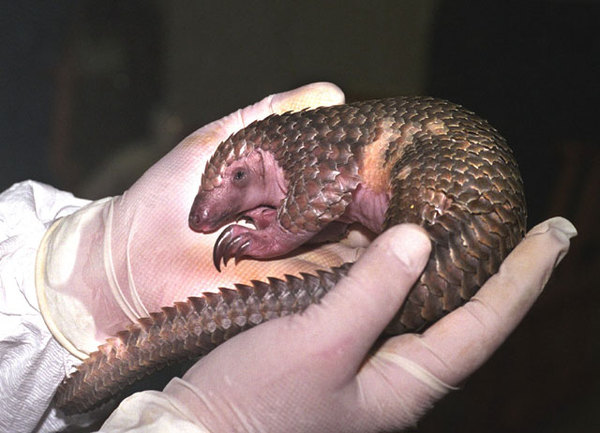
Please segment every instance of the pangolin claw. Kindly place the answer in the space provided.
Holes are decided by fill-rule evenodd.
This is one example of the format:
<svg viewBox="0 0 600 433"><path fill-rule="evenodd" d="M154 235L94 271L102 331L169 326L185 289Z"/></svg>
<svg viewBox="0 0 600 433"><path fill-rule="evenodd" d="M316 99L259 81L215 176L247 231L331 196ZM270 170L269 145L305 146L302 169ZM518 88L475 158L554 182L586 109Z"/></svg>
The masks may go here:
<svg viewBox="0 0 600 433"><path fill-rule="evenodd" d="M213 251L213 262L216 268L220 273L221 269L221 260L224 266L226 266L229 260L233 257L236 265L250 244L250 240L243 241L243 236L240 235L233 237L233 226L230 226L223 231L215 243Z"/></svg>
<svg viewBox="0 0 600 433"><path fill-rule="evenodd" d="M228 243L232 236L231 227L229 227L223 230L215 243L213 250L213 263L216 269L221 273L220 263L223 256L223 251L225 247Z"/></svg>
<svg viewBox="0 0 600 433"><path fill-rule="evenodd" d="M235 255L235 264L237 264L250 244L250 240L248 240L242 244L237 251Z"/></svg>

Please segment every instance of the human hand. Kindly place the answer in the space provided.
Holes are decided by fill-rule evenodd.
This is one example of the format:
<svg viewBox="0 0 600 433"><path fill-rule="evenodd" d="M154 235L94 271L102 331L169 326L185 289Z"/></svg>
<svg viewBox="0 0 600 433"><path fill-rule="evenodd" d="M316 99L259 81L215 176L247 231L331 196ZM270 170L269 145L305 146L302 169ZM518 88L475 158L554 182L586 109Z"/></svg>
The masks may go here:
<svg viewBox="0 0 600 433"><path fill-rule="evenodd" d="M248 331L225 343L195 364L182 379L175 379L165 388L164 396L179 414L186 413L209 431L352 431L361 432L400 429L413 425L436 401L460 383L486 361L518 324L540 294L552 271L568 251L569 239L576 235L575 228L564 218L553 218L534 227L503 263L498 273L488 280L472 300L439 321L422 334L406 334L390 338L369 355L369 350L402 303L408 291L424 267L430 248L426 235L417 226L403 225L394 227L378 237L352 268L348 277L343 280L317 305L310 306L304 313L275 320Z"/></svg>
<svg viewBox="0 0 600 433"><path fill-rule="evenodd" d="M220 142L239 129L270 114L324 105L343 103L343 93L333 84L317 83L270 97L210 124L193 133L151 168L123 195L98 201L55 223L47 232L38 253L36 283L40 305L47 324L59 341L73 353L81 357L92 351L108 337L136 319L192 295L267 275L280 276L284 273L311 271L318 267L330 267L355 258L356 251L341 245L330 245L315 252L267 262L243 262L218 273L212 263L212 249L218 234L199 235L188 228L188 216L206 162Z"/></svg>

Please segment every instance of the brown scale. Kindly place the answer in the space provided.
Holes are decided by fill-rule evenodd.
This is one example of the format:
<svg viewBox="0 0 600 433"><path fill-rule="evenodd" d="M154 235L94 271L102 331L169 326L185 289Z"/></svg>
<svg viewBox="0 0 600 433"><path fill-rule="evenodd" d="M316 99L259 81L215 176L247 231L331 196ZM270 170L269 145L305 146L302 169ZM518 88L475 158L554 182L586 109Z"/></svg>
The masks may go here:
<svg viewBox="0 0 600 433"><path fill-rule="evenodd" d="M497 269L502 261L525 234L526 212L522 181L514 158L504 139L487 122L461 107L446 101L423 97L407 97L370 101L273 116L250 125L223 142L210 160L202 179L202 189L209 190L219 185L221 170L236 159L245 156L257 147L273 152L288 181L288 193L278 210L279 222L290 231L308 230L316 232L341 216L352 198L352 192L360 183L377 192L387 191L391 196L383 228L403 222L417 223L426 229L432 242L432 252L426 268L388 329L393 334L421 329L467 301ZM228 338L265 320L300 311L319 300L348 271L349 263L338 269L300 278L288 277L285 281L273 279L202 296L167 307L123 331L92 354L59 388L54 402L66 413L87 411L114 396L129 383L174 361L203 355Z"/></svg>

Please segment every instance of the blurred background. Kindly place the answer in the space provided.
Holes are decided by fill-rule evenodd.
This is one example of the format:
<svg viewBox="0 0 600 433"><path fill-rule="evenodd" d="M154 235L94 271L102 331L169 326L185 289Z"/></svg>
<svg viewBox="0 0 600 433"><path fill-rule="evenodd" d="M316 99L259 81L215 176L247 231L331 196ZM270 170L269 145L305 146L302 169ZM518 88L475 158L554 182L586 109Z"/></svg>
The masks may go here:
<svg viewBox="0 0 600 433"><path fill-rule="evenodd" d="M458 390L444 399L415 428L421 432L563 432L600 431L597 408L600 403L600 296L594 271L600 268L600 148L599 144L600 59L600 8L596 1L451 0L359 1L175 1L57 0L51 1L2 1L0 19L0 191L25 178L41 181L90 199L119 194L183 137L206 123L273 93L314 81L329 80L341 86L349 100L426 93L458 102L486 118L509 139L521 167L527 193L530 227L550 216L562 215L574 222L580 233L540 300L518 329L490 361Z"/></svg>

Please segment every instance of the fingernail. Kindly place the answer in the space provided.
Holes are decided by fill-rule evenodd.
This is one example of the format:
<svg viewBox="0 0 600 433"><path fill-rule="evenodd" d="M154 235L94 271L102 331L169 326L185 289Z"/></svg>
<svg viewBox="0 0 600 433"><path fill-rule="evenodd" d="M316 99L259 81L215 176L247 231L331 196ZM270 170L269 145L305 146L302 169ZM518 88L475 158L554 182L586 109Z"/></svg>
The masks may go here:
<svg viewBox="0 0 600 433"><path fill-rule="evenodd" d="M526 235L529 236L545 233L552 229L559 231L567 237L568 240L574 237L578 234L576 229L572 223L566 219L562 217L553 217L533 227Z"/></svg>
<svg viewBox="0 0 600 433"><path fill-rule="evenodd" d="M344 102L344 95L340 88L331 83L321 82L306 85L294 90L280 94L275 96L272 102L273 112L282 113L288 111L296 111L307 108L315 108L321 106L326 106L340 104Z"/></svg>
<svg viewBox="0 0 600 433"><path fill-rule="evenodd" d="M431 243L429 237L423 228L413 224L403 224L391 228L385 233L391 236L389 243L390 250L394 253L397 258L409 268L418 268L422 269L427 261L431 250Z"/></svg>
<svg viewBox="0 0 600 433"><path fill-rule="evenodd" d="M549 220L549 225L553 228L561 231L569 239L576 237L578 233L575 227L571 222L566 219L562 217L554 217Z"/></svg>
<svg viewBox="0 0 600 433"><path fill-rule="evenodd" d="M553 268L556 268L568 252L570 245L570 239L574 237L578 234L576 229L572 223L563 217L553 217L533 227L526 235L526 238L548 234L554 238L560 245Z"/></svg>

